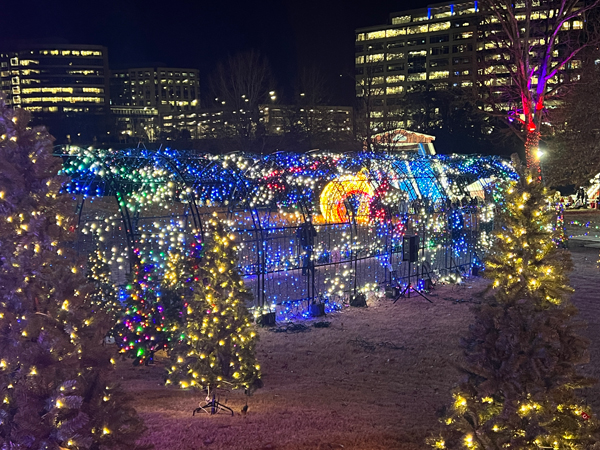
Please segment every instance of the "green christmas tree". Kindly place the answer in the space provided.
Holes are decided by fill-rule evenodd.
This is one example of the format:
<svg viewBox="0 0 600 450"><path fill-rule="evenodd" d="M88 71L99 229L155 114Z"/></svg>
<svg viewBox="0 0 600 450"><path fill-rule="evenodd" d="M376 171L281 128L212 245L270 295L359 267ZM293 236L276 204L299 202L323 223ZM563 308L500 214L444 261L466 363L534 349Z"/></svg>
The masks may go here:
<svg viewBox="0 0 600 450"><path fill-rule="evenodd" d="M184 304L191 298L194 273L198 267L198 250L200 246L195 237L189 247L181 246L169 251L165 262L166 270L161 273L155 265L137 254L132 273L132 281L128 287L128 294L125 304L125 310L115 329L121 352L133 358L133 365L149 364L153 359L154 353L159 350L169 350L181 340L181 327L184 315Z"/></svg>
<svg viewBox="0 0 600 450"><path fill-rule="evenodd" d="M135 441L143 431L143 425L133 409L126 402L122 391L107 382L112 358L101 342L111 324L101 310L94 309L91 303L91 290L84 273L85 261L79 264L75 255L60 245L72 239L76 223L70 212L72 201L69 196L58 194L63 180L57 175L61 162L51 156L52 140L44 128L29 128L26 111L8 109L0 99L0 230L0 332L2 339L0 350L0 447L14 449L136 449Z"/></svg>
<svg viewBox="0 0 600 450"><path fill-rule="evenodd" d="M562 232L554 227L553 211L548 190L530 173L518 166L519 180L507 187L505 208L497 216L500 226L495 245L486 262L485 275L492 280L491 291L494 296L485 300L475 312L475 321L461 344L465 355L465 379L453 393L454 402L445 421L448 426L441 436L430 440L432 447L443 449L555 449L586 450L598 448L598 423L588 407L577 397L575 389L589 385L591 381L577 373L577 366L588 361L587 341L576 335L578 324L573 319L577 311L567 298L572 290L568 285L568 273L572 267L570 255L557 247L555 240Z"/></svg>
<svg viewBox="0 0 600 450"><path fill-rule="evenodd" d="M237 265L237 256L232 234L227 233L215 216L208 221L202 258L195 277L193 298L187 305L183 333L185 338L172 353L173 364L169 371L167 383L186 388L191 387L211 390L216 388L243 389L249 392L260 386L260 368L255 359L255 347L257 338L247 306L252 296L245 286Z"/></svg>

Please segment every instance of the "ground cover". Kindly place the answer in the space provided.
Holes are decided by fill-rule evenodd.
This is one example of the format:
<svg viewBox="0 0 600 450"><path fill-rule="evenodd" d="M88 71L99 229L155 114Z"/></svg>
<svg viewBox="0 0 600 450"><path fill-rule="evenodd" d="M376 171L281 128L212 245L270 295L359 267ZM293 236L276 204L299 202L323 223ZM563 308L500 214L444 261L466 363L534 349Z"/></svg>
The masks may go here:
<svg viewBox="0 0 600 450"><path fill-rule="evenodd" d="M134 404L149 428L142 442L155 444L157 449L180 450L212 449L287 450L340 448L362 450L389 449L425 449L424 438L439 428L436 412L450 401L450 389L459 379L460 350L457 343L472 319L470 308L486 284L482 278L473 278L460 285L437 286L431 293L431 304L419 297L399 300L395 305L387 298L370 298L369 308L348 308L324 318L300 323L309 328L302 332L277 332L261 329L257 358L261 362L265 386L249 398L247 414L241 414L246 400L241 392L228 393L227 404L233 408L235 415L192 416L191 412L203 400L198 393L163 387L165 360L159 360L153 367L133 368L128 361L119 362L116 376L134 399ZM598 291L600 273L597 268L598 250L578 247L571 249L576 267L571 278L576 291L572 300L580 311L580 318L588 324L580 332L590 339L590 362L583 372L600 377L600 339L597 332L600 325L600 295ZM600 385L584 390L583 395L596 413L600 412ZM331 323L327 328L314 328L314 323L325 320Z"/></svg>

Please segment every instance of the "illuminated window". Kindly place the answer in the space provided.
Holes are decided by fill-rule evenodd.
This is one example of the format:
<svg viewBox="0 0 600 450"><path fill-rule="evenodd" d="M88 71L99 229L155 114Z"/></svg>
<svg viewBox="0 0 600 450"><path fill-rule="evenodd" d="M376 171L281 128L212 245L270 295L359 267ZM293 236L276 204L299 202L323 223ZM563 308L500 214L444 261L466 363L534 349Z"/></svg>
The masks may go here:
<svg viewBox="0 0 600 450"><path fill-rule="evenodd" d="M573 20L572 28L575 29L583 29L583 22L579 20L575 20L574 22Z"/></svg>
<svg viewBox="0 0 600 450"><path fill-rule="evenodd" d="M470 39L473 38L473 32L471 31L467 32L458 33L454 34L454 40Z"/></svg>
<svg viewBox="0 0 600 450"><path fill-rule="evenodd" d="M405 80L405 76L403 75L393 75L391 76L387 76L386 78L386 82L389 84L401 82Z"/></svg>
<svg viewBox="0 0 600 450"><path fill-rule="evenodd" d="M434 14L434 19L436 19L448 17L452 16L452 12L449 10L447 11L446 11Z"/></svg>
<svg viewBox="0 0 600 450"><path fill-rule="evenodd" d="M377 31L366 33L366 40L371 40L385 38L386 36L385 30L380 30L382 31Z"/></svg>
<svg viewBox="0 0 600 450"><path fill-rule="evenodd" d="M387 61L391 61L401 59L405 58L404 57L404 53L388 53L387 56Z"/></svg>
<svg viewBox="0 0 600 450"><path fill-rule="evenodd" d="M386 37L394 37L400 35L405 35L406 33L406 28L399 28L397 29L390 29L386 30Z"/></svg>
<svg viewBox="0 0 600 450"><path fill-rule="evenodd" d="M382 53L378 54L368 55L366 57L366 62L369 63L383 61L384 59L384 54Z"/></svg>
<svg viewBox="0 0 600 450"><path fill-rule="evenodd" d="M389 95L399 94L403 92L404 91L404 87L402 86L388 86L386 89L386 94Z"/></svg>
<svg viewBox="0 0 600 450"><path fill-rule="evenodd" d="M474 14L476 13L476 9L474 7L458 11L458 15Z"/></svg>
<svg viewBox="0 0 600 450"><path fill-rule="evenodd" d="M461 45L456 45L452 46L452 53L458 53L469 52L473 50L473 45L471 44L463 44Z"/></svg>
<svg viewBox="0 0 600 450"><path fill-rule="evenodd" d="M404 70L405 67L404 64L395 64L393 65L388 65L387 68L387 72L391 72L400 71Z"/></svg>
<svg viewBox="0 0 600 450"><path fill-rule="evenodd" d="M436 71L430 72L429 77L430 80L437 79L441 79L450 77L449 76L449 71L445 70L441 70L443 71Z"/></svg>
<svg viewBox="0 0 600 450"><path fill-rule="evenodd" d="M410 15L406 15L402 16L392 17L392 24L398 24L409 23L411 20L411 16Z"/></svg>
<svg viewBox="0 0 600 450"><path fill-rule="evenodd" d="M561 28L563 30L569 30L570 28L570 24L569 22L565 22L565 24L564 22Z"/></svg>
<svg viewBox="0 0 600 450"><path fill-rule="evenodd" d="M473 86L473 82L470 80L465 80L467 81L462 81L461 83L461 87L469 87Z"/></svg>
<svg viewBox="0 0 600 450"><path fill-rule="evenodd" d="M415 50L408 52L408 54L409 58L418 57L426 57L427 55L427 50L423 49L424 50Z"/></svg>
<svg viewBox="0 0 600 450"><path fill-rule="evenodd" d="M426 25L422 25L412 26L407 28L407 34L412 34L427 33L428 31L428 25L424 24Z"/></svg>
<svg viewBox="0 0 600 450"><path fill-rule="evenodd" d="M447 22L442 22L431 24L429 26L429 32L433 32L438 31L445 30L450 28L450 23L449 21Z"/></svg>
<svg viewBox="0 0 600 450"><path fill-rule="evenodd" d="M582 62L579 60L572 60L569 64L569 68L572 69L580 69L582 66Z"/></svg>
<svg viewBox="0 0 600 450"><path fill-rule="evenodd" d="M419 16L413 17L413 22L418 22L425 21L429 19L428 15L422 15L424 16Z"/></svg>
<svg viewBox="0 0 600 450"><path fill-rule="evenodd" d="M412 74L408 75L407 80L408 81L425 81L426 79L427 74L425 73L415 73L417 74Z"/></svg>
<svg viewBox="0 0 600 450"><path fill-rule="evenodd" d="M102 88L98 88L84 87L83 90L84 93L94 93L99 94L104 92L104 89Z"/></svg>
<svg viewBox="0 0 600 450"><path fill-rule="evenodd" d="M382 77L373 77L372 80L372 84L374 85L383 84L384 82L384 78Z"/></svg>

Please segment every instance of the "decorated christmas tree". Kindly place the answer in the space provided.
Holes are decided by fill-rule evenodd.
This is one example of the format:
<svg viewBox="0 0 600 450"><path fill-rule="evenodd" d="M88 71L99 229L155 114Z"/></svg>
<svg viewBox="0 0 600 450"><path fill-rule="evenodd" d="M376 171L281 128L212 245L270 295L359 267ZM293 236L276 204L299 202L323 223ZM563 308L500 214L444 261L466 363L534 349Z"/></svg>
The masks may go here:
<svg viewBox="0 0 600 450"><path fill-rule="evenodd" d="M584 402L577 397L575 389L589 385L591 381L577 373L577 367L588 359L587 342L576 334L579 325L573 321L577 311L567 298L571 291L567 276L572 267L569 253L557 247L555 240L561 231L554 228L553 209L547 189L533 176L519 167L519 179L507 188L505 208L496 216L500 224L493 250L485 262L485 275L492 280L491 294L475 312L475 322L462 342L466 363L464 369L465 379L453 393L454 402L445 421L448 426L441 436L429 441L434 448L463 449L592 449L598 446L598 422Z"/></svg>
<svg viewBox="0 0 600 450"><path fill-rule="evenodd" d="M132 273L132 281L129 285L124 314L115 330L122 352L133 358L134 365L147 364L152 361L155 352L163 349L168 350L182 338L180 329L183 323L185 304L191 298L194 273L198 267L200 245L195 237L190 245L176 248L169 252L165 261L166 270L162 273L156 266L137 254Z"/></svg>
<svg viewBox="0 0 600 450"><path fill-rule="evenodd" d="M62 246L73 239L76 223L71 213L72 198L58 194L63 179L56 176L61 162L51 156L52 140L44 128L28 128L28 117L25 111L8 109L0 99L0 230L0 333L2 340L0 347L0 447L15 449L136 449L135 440L143 431L143 425L132 408L127 405L122 391L107 382L112 358L101 342L111 325L105 314L91 304L91 288L85 277L85 260L77 263L77 257Z"/></svg>
<svg viewBox="0 0 600 450"><path fill-rule="evenodd" d="M153 265L142 262L141 258L137 257L133 265L132 275L132 282L127 286L128 290L124 313L115 330L117 336L117 342L121 348L121 352L132 358L134 365L140 365L147 364L152 361L155 351L168 348L168 325L161 299L162 291Z"/></svg>
<svg viewBox="0 0 600 450"><path fill-rule="evenodd" d="M228 234L215 216L208 221L201 262L195 277L193 298L187 305L183 333L185 338L172 353L173 362L168 375L167 384L173 384L185 388L191 387L213 390L217 388L244 389L249 392L260 386L260 368L255 359L255 347L257 338L247 306L252 297L245 286L237 265L237 258L233 234Z"/></svg>
<svg viewBox="0 0 600 450"><path fill-rule="evenodd" d="M110 266L101 248L97 245L94 251L88 255L87 275L88 281L94 285L94 289L91 295L91 299L93 306L102 309L114 323L121 313L121 306L118 299L118 291L111 279L111 275Z"/></svg>

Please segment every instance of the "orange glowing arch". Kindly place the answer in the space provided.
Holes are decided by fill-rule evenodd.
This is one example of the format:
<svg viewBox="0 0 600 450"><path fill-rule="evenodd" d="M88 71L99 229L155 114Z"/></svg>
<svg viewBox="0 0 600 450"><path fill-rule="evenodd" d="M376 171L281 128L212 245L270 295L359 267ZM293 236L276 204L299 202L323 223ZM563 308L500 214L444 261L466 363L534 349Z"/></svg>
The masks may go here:
<svg viewBox="0 0 600 450"><path fill-rule="evenodd" d="M345 204L345 200L352 195L361 194L359 206L356 212L356 220L360 223L365 223L369 221L370 208L369 205L375 193L375 191L368 179L368 173L364 168L356 174L348 175L343 175L332 181L327 184L321 193L320 198L320 209L326 223L339 223L348 221L348 216Z"/></svg>

